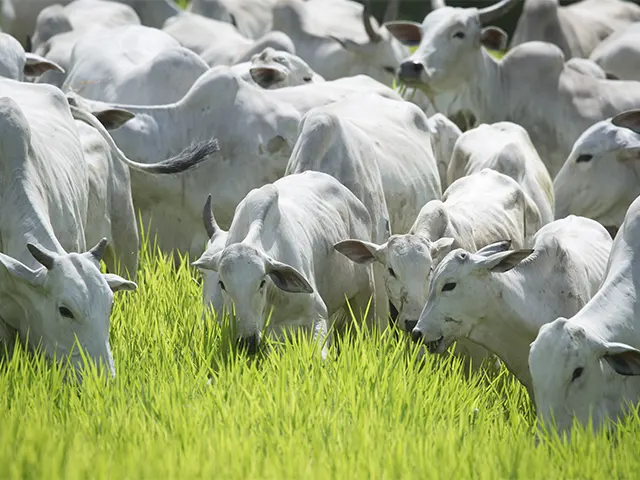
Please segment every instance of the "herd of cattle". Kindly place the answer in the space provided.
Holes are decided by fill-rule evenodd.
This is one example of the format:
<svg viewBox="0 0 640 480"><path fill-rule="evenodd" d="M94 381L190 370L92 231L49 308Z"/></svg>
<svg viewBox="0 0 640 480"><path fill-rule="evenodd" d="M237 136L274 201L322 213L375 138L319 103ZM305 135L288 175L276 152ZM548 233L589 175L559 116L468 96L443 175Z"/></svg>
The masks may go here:
<svg viewBox="0 0 640 480"><path fill-rule="evenodd" d="M509 52L499 60L487 50L507 50L507 35L490 24L523 0L502 0L486 8L452 8L436 0L422 24L397 20L398 2L390 0L382 26L370 15L370 5L348 0L193 0L185 12L169 1L3 0L0 42L0 269L0 339L10 351L16 339L53 357L68 357L80 369L83 359L74 346L77 339L89 357L116 373L108 339L113 292L133 290L138 261L137 212L165 252L189 253L203 276L203 302L218 312L234 308L239 342L255 352L264 333L278 337L293 328L310 332L325 358L333 331L355 318L384 329L390 318L431 353L443 353L456 341L456 353L478 365L497 356L528 390L542 420L565 432L575 419L601 426L640 400L640 319L636 294L640 271L640 170L640 48L640 7L624 0L584 0L563 8L554 0L526 0ZM99 271L103 259L109 273Z"/></svg>

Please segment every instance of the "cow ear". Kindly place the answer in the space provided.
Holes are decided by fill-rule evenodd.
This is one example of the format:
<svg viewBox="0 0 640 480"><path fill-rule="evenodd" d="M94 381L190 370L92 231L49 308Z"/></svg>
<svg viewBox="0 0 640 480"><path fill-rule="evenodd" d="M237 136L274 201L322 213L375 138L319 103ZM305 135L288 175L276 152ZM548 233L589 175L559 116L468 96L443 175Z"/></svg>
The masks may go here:
<svg viewBox="0 0 640 480"><path fill-rule="evenodd" d="M293 293L313 293L313 288L301 273L294 268L283 263L270 259L266 266L266 272L277 287L286 292Z"/></svg>
<svg viewBox="0 0 640 480"><path fill-rule="evenodd" d="M98 111L91 112L107 130L114 130L121 127L123 125L128 121L135 117L135 114L125 109L114 108L110 108Z"/></svg>
<svg viewBox="0 0 640 480"><path fill-rule="evenodd" d="M31 53L25 53L26 59L24 67L24 76L37 77L48 71L52 70L61 73L65 73L64 69L56 63L48 60L38 55Z"/></svg>
<svg viewBox="0 0 640 480"><path fill-rule="evenodd" d="M223 250L215 250L209 247L199 258L191 264L201 270L205 270L218 271L220 259Z"/></svg>
<svg viewBox="0 0 640 480"><path fill-rule="evenodd" d="M514 250L496 253L488 257L486 257L477 264L481 267L485 268L495 273L503 273L512 269L535 251L531 249L524 249L522 250Z"/></svg>
<svg viewBox="0 0 640 480"><path fill-rule="evenodd" d="M405 45L410 46L416 46L420 44L422 37L422 28L420 23L408 21L391 21L383 24L384 27L398 40Z"/></svg>
<svg viewBox="0 0 640 480"><path fill-rule="evenodd" d="M443 259L452 249L454 244L454 239L450 237L444 237L435 241L430 244L430 250L431 256L434 261L439 261Z"/></svg>
<svg viewBox="0 0 640 480"><path fill-rule="evenodd" d="M334 249L354 262L361 264L367 264L377 260L381 263L385 263L386 259L386 244L379 246L373 243L365 241L348 239L334 244Z"/></svg>
<svg viewBox="0 0 640 480"><path fill-rule="evenodd" d="M617 115L612 118L611 123L616 126L629 129L636 133L640 133L640 109L636 109L623 112Z"/></svg>
<svg viewBox="0 0 640 480"><path fill-rule="evenodd" d="M611 342L606 345L606 352L603 357L617 373L625 376L640 375L640 350L634 348L626 344L614 342Z"/></svg>
<svg viewBox="0 0 640 480"><path fill-rule="evenodd" d="M489 256L491 255L509 250L511 246L512 240L501 240L503 241L496 242L488 245L475 252L475 255L485 256Z"/></svg>
<svg viewBox="0 0 640 480"><path fill-rule="evenodd" d="M108 285L113 292L126 291L135 291L137 288L137 283L129 281L117 275L113 274L102 274Z"/></svg>
<svg viewBox="0 0 640 480"><path fill-rule="evenodd" d="M23 283L35 287L43 286L47 273L46 268L42 267L36 270L33 270L10 256L0 253L0 284L6 287L7 285L19 283Z"/></svg>
<svg viewBox="0 0 640 480"><path fill-rule="evenodd" d="M508 36L505 31L497 27L484 27L481 33L480 41L483 46L488 49L501 52L507 49L508 40Z"/></svg>

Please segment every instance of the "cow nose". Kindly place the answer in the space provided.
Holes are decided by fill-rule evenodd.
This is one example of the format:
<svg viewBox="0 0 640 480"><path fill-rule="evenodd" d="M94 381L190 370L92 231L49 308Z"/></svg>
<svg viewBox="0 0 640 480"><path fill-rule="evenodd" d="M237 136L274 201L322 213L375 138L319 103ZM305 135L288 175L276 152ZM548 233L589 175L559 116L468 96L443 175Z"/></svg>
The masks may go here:
<svg viewBox="0 0 640 480"><path fill-rule="evenodd" d="M238 347L243 350L245 350L248 354L253 355L257 352L259 342L258 335L254 333L254 335L238 338Z"/></svg>
<svg viewBox="0 0 640 480"><path fill-rule="evenodd" d="M401 79L419 79L424 70L424 66L421 62L410 60L412 61L406 61L402 63L399 69L398 76Z"/></svg>
<svg viewBox="0 0 640 480"><path fill-rule="evenodd" d="M406 320L405 323L405 330L408 332L412 332L416 326L417 325L417 321Z"/></svg>
<svg viewBox="0 0 640 480"><path fill-rule="evenodd" d="M411 337L414 342L420 342L422 339L422 332L418 329L414 328L411 333Z"/></svg>

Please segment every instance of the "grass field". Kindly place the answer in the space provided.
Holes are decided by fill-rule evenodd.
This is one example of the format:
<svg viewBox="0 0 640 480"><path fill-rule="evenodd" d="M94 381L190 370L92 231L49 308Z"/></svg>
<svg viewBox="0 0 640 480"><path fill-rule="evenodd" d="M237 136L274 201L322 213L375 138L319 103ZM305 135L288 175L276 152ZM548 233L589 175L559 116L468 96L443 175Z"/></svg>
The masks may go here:
<svg viewBox="0 0 640 480"><path fill-rule="evenodd" d="M112 317L112 342L118 377L111 382L89 370L82 388L62 381L64 369L49 366L40 358L20 352L10 362L0 365L0 443L0 478L115 478L120 479L217 478L501 478L637 478L640 473L640 421L636 415L627 419L612 437L577 430L570 446L551 436L543 436L536 445L534 412L525 392L507 373L491 378L478 375L466 381L459 363L447 358L418 360L417 351L403 336L354 333L323 364L310 342L300 339L288 345L272 344L270 354L253 361L230 350L229 327L221 328L213 318L201 321L201 296L197 273L185 267L176 272L165 258L143 249L138 293L119 295Z"/></svg>

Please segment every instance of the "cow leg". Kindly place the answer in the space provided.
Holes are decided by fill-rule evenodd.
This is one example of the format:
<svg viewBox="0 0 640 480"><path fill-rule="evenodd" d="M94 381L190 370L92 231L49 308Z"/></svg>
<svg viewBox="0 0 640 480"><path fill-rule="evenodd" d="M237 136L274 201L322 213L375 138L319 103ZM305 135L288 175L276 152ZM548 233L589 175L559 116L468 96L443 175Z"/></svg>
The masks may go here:
<svg viewBox="0 0 640 480"><path fill-rule="evenodd" d="M129 195L124 195L119 200L117 195L112 202L111 212L110 210L112 227L111 231L114 262L113 266L109 265L105 260L106 266L116 272L115 268L117 263L121 272L132 280L136 279L138 264L138 258L139 238L134 208Z"/></svg>
<svg viewBox="0 0 640 480"><path fill-rule="evenodd" d="M313 315L314 320L312 328L313 330L313 339L317 344L323 361L326 360L328 353L328 348L331 342L331 338L328 331L328 312L325 303L316 292L316 297L314 302Z"/></svg>

